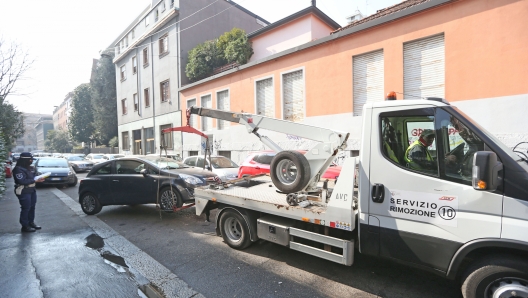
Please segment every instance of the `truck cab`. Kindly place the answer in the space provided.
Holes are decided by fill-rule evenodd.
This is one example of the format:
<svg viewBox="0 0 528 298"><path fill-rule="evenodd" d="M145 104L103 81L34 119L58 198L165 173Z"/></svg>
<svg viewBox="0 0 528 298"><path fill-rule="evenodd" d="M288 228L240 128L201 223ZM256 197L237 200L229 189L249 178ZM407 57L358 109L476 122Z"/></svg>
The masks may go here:
<svg viewBox="0 0 528 298"><path fill-rule="evenodd" d="M359 211L359 240L360 252L404 262L417 267L456 278L463 260L493 257L527 260L528 245L528 163L461 111L442 100L433 100L399 100L371 103L365 106L360 164ZM497 161L487 167L496 167L495 187L488 189L479 189L474 185L477 172L474 156L480 152L495 153ZM435 137L432 144L422 144L429 153L420 164L411 160L410 148L418 142L425 130L433 130ZM526 271L522 280L526 281Z"/></svg>

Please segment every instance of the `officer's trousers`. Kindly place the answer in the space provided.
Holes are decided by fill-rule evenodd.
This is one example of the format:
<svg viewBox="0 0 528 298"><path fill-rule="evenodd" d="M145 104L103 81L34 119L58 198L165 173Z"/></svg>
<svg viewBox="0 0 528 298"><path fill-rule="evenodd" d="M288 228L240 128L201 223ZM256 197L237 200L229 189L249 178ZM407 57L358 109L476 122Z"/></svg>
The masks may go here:
<svg viewBox="0 0 528 298"><path fill-rule="evenodd" d="M18 196L17 196L19 200L21 206L20 221L19 219L20 223L23 227L28 227L30 223L33 223L35 218L35 207L37 199L36 191L31 193L22 194Z"/></svg>

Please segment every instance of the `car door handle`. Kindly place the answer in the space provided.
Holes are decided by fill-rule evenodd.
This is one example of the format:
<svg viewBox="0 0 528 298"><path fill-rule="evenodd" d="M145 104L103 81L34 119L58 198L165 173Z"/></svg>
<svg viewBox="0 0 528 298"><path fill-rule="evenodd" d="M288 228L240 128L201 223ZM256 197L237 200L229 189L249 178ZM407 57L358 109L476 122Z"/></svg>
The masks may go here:
<svg viewBox="0 0 528 298"><path fill-rule="evenodd" d="M372 189L372 198L373 202L378 203L382 203L384 200L384 194L385 192L384 185L379 183L375 183Z"/></svg>

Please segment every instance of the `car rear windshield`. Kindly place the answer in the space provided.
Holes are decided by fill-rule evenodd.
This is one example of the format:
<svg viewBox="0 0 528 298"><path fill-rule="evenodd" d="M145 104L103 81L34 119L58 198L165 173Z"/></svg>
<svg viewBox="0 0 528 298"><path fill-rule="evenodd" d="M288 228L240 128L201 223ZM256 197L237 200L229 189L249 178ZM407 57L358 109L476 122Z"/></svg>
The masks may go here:
<svg viewBox="0 0 528 298"><path fill-rule="evenodd" d="M171 169L188 168L188 166L180 162L174 160L170 158L154 156L143 156L140 158L162 169Z"/></svg>
<svg viewBox="0 0 528 298"><path fill-rule="evenodd" d="M238 165L229 159L225 157L212 157L211 159L213 167L218 168L237 168L238 166Z"/></svg>
<svg viewBox="0 0 528 298"><path fill-rule="evenodd" d="M56 158L58 159L40 159L38 162L38 166L41 167L51 167L64 168L68 168L69 166L66 160L64 159L60 159Z"/></svg>
<svg viewBox="0 0 528 298"><path fill-rule="evenodd" d="M80 161L84 160L84 159L78 156L70 156L66 158L69 160L67 161Z"/></svg>

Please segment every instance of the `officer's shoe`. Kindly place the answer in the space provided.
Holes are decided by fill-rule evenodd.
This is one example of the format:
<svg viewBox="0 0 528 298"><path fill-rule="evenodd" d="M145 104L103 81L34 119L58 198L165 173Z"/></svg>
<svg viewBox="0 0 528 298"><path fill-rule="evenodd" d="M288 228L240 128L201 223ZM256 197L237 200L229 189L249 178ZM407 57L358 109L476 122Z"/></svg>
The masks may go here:
<svg viewBox="0 0 528 298"><path fill-rule="evenodd" d="M29 226L24 226L26 227L22 227L21 230L23 232L33 232L37 231L33 228Z"/></svg>
<svg viewBox="0 0 528 298"><path fill-rule="evenodd" d="M29 226L37 230L40 230L41 228L41 226L39 226L34 223L30 223Z"/></svg>

